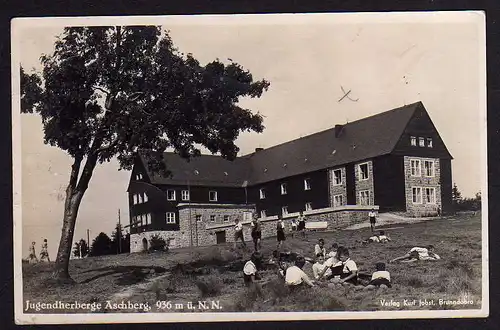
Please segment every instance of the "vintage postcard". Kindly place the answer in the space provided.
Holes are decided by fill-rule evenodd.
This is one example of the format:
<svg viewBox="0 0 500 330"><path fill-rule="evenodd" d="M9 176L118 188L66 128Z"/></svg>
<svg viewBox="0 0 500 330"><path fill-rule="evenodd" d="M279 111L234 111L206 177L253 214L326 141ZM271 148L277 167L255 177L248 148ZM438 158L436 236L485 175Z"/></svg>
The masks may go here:
<svg viewBox="0 0 500 330"><path fill-rule="evenodd" d="M485 13L469 12L364 13L47 18L17 18L12 21L15 321L19 324L158 322L481 317L489 315L487 238Z"/></svg>

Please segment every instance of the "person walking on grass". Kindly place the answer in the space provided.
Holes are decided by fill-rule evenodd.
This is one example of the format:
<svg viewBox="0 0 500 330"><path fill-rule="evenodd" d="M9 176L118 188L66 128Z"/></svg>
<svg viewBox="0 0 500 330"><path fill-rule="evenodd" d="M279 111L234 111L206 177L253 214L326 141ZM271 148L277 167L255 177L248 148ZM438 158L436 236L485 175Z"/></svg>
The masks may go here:
<svg viewBox="0 0 500 330"><path fill-rule="evenodd" d="M47 262L50 262L50 258L48 252L48 246L47 239L44 239L44 241L41 248L40 257L40 261L44 261L46 258Z"/></svg>
<svg viewBox="0 0 500 330"><path fill-rule="evenodd" d="M294 238L294 236L297 231L297 221L294 217L291 221L291 226L292 238Z"/></svg>
<svg viewBox="0 0 500 330"><path fill-rule="evenodd" d="M372 233L374 232L376 221L376 213L374 208L372 208L368 215L369 215L370 224Z"/></svg>
<svg viewBox="0 0 500 330"><path fill-rule="evenodd" d="M277 250L280 251L282 244L286 239L285 232L285 227L284 222L281 216L278 216L277 227L277 242L278 240L277 246Z"/></svg>
<svg viewBox="0 0 500 330"><path fill-rule="evenodd" d="M257 214L254 214L253 221L252 219L251 226L251 234L253 241L254 245L254 249L255 251L259 251L261 247L261 223L259 219Z"/></svg>
<svg viewBox="0 0 500 330"><path fill-rule="evenodd" d="M242 242L244 247L246 247L246 244L244 240L243 230L243 226L238 217L237 216L235 220L234 231L234 248L236 249L237 242L240 238Z"/></svg>
<svg viewBox="0 0 500 330"><path fill-rule="evenodd" d="M29 248L29 259L28 259L30 264L37 263L38 261L38 259L36 255L35 248L36 242L32 242L31 246Z"/></svg>
<svg viewBox="0 0 500 330"><path fill-rule="evenodd" d="M301 211L298 217L298 226L297 230L302 233L302 237L305 238L306 238L305 223L305 217L302 211Z"/></svg>

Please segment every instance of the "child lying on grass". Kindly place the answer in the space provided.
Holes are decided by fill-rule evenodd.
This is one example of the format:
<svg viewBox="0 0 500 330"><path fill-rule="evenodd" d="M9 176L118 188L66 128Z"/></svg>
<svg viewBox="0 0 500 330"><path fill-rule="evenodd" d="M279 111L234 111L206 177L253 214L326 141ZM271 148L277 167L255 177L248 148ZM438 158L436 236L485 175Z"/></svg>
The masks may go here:
<svg viewBox="0 0 500 330"><path fill-rule="evenodd" d="M390 288L391 286L390 277L390 273L386 270L386 266L385 263L384 263L378 262L380 263L376 263L376 270L372 275L371 280L365 288L364 286L364 290L372 290L376 288L382 288L380 289Z"/></svg>
<svg viewBox="0 0 500 330"><path fill-rule="evenodd" d="M425 248L419 247L415 247L411 249L408 253L400 257L394 258L389 262L396 262L398 261L407 263L416 261L420 260L424 260L433 261L442 259L434 252L434 245L429 245Z"/></svg>
<svg viewBox="0 0 500 330"><path fill-rule="evenodd" d="M391 241L391 240L387 235L386 236L384 231L380 231L379 235L376 235L372 236L364 241L362 241L363 246L364 245L370 243L385 243Z"/></svg>

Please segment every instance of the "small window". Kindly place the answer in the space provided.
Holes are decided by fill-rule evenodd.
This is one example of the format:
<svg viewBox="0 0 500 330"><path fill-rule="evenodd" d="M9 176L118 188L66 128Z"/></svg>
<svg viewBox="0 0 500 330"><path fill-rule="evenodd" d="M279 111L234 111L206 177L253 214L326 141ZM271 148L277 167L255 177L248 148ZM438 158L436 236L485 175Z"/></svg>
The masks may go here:
<svg viewBox="0 0 500 330"><path fill-rule="evenodd" d="M196 220L196 222L201 222L202 220L202 215L199 215L199 214L195 216Z"/></svg>
<svg viewBox="0 0 500 330"><path fill-rule="evenodd" d="M419 187L413 187L412 190L412 200L413 204L421 204L422 202L422 189Z"/></svg>
<svg viewBox="0 0 500 330"><path fill-rule="evenodd" d="M218 200L218 196L217 191L209 191L209 201L216 201Z"/></svg>
<svg viewBox="0 0 500 330"><path fill-rule="evenodd" d="M429 177L434 177L434 161L424 161L424 176Z"/></svg>
<svg viewBox="0 0 500 330"><path fill-rule="evenodd" d="M134 194L133 197L133 203L134 205L138 203L138 198L137 194Z"/></svg>
<svg viewBox="0 0 500 330"><path fill-rule="evenodd" d="M344 205L343 202L343 195L335 195L334 198L334 207L342 206Z"/></svg>
<svg viewBox="0 0 500 330"><path fill-rule="evenodd" d="M261 218L266 218L266 211L265 210L261 210L260 215Z"/></svg>
<svg viewBox="0 0 500 330"><path fill-rule="evenodd" d="M148 197L146 193L144 193L144 202L148 202Z"/></svg>
<svg viewBox="0 0 500 330"><path fill-rule="evenodd" d="M175 213L173 212L167 212L166 215L166 223L169 224L175 223Z"/></svg>
<svg viewBox="0 0 500 330"><path fill-rule="evenodd" d="M282 209L282 214L283 216L288 214L288 208L287 206L283 206Z"/></svg>
<svg viewBox="0 0 500 330"><path fill-rule="evenodd" d="M151 224L151 213L147 213L146 216L146 224L149 225Z"/></svg>
<svg viewBox="0 0 500 330"><path fill-rule="evenodd" d="M425 188L425 203L430 204L434 204L436 203L435 196L435 188L431 187L433 188Z"/></svg>
<svg viewBox="0 0 500 330"><path fill-rule="evenodd" d="M420 177L421 175L421 161L417 159L412 159L411 161L410 159L411 175L411 176L416 177Z"/></svg>
<svg viewBox="0 0 500 330"><path fill-rule="evenodd" d="M416 146L417 144L417 140L415 136L411 136L410 138L411 146Z"/></svg>
<svg viewBox="0 0 500 330"><path fill-rule="evenodd" d="M310 179L308 178L306 179L304 179L304 190L311 190Z"/></svg>
<svg viewBox="0 0 500 330"><path fill-rule="evenodd" d="M342 171L339 169L333 171L333 177L334 185L341 185L342 183Z"/></svg>
<svg viewBox="0 0 500 330"><path fill-rule="evenodd" d="M433 147L433 143L432 138L427 138L427 147L431 148Z"/></svg>
<svg viewBox="0 0 500 330"><path fill-rule="evenodd" d="M143 194L142 193L138 195L138 203L143 203L144 202L143 198Z"/></svg>
<svg viewBox="0 0 500 330"><path fill-rule="evenodd" d="M281 186L281 195L286 195L287 193L287 185L286 183L282 183Z"/></svg>
<svg viewBox="0 0 500 330"><path fill-rule="evenodd" d="M367 180L369 177L368 167L368 163L363 163L365 164L361 164L358 166L359 174L359 180Z"/></svg>
<svg viewBox="0 0 500 330"><path fill-rule="evenodd" d="M365 191L360 191L359 194L360 205L370 205L370 191L368 190L363 190Z"/></svg>
<svg viewBox="0 0 500 330"><path fill-rule="evenodd" d="M425 139L423 137L419 137L419 147L425 147Z"/></svg>
<svg viewBox="0 0 500 330"><path fill-rule="evenodd" d="M305 205L305 211L311 211L312 209L312 204L311 202L307 202Z"/></svg>
<svg viewBox="0 0 500 330"><path fill-rule="evenodd" d="M225 222L229 222L229 215L224 215L223 218L224 223Z"/></svg>
<svg viewBox="0 0 500 330"><path fill-rule="evenodd" d="M266 197L265 190L266 189L262 188L259 190L260 198L261 199L265 199Z"/></svg>
<svg viewBox="0 0 500 330"><path fill-rule="evenodd" d="M181 193L181 197L183 201L189 201L190 197L189 190L182 190Z"/></svg>
<svg viewBox="0 0 500 330"><path fill-rule="evenodd" d="M176 199L176 191L174 190L167 190L167 200L170 201L175 201Z"/></svg>
<svg viewBox="0 0 500 330"><path fill-rule="evenodd" d="M141 214L139 217L140 217L140 223L142 227L145 223L145 219L146 220L144 215Z"/></svg>
<svg viewBox="0 0 500 330"><path fill-rule="evenodd" d="M216 220L216 215L210 215L210 220L211 222L215 222Z"/></svg>

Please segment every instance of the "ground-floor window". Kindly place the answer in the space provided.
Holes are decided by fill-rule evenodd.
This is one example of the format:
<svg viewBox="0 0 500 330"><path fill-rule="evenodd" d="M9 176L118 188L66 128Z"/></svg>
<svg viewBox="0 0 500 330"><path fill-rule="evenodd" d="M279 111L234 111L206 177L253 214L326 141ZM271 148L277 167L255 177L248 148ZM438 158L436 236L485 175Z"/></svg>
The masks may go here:
<svg viewBox="0 0 500 330"><path fill-rule="evenodd" d="M288 214L288 208L287 206L283 206L282 209L282 215L284 216Z"/></svg>
<svg viewBox="0 0 500 330"><path fill-rule="evenodd" d="M425 202L429 204L434 204L436 203L435 192L435 188L433 187L429 187L431 188L425 188Z"/></svg>
<svg viewBox="0 0 500 330"><path fill-rule="evenodd" d="M202 215L198 215L200 214L196 215L196 220L197 222L201 222L202 220Z"/></svg>
<svg viewBox="0 0 500 330"><path fill-rule="evenodd" d="M369 205L370 203L370 191L368 190L364 190L359 192L359 197L360 205Z"/></svg>
<svg viewBox="0 0 500 330"><path fill-rule="evenodd" d="M335 195L334 197L333 195L334 207L336 207L344 205L343 200L343 195Z"/></svg>
<svg viewBox="0 0 500 330"><path fill-rule="evenodd" d="M210 220L211 222L215 222L216 220L216 215L210 215Z"/></svg>
<svg viewBox="0 0 500 330"><path fill-rule="evenodd" d="M261 210L260 214L261 218L265 218L266 216L266 211L265 210Z"/></svg>
<svg viewBox="0 0 500 330"><path fill-rule="evenodd" d="M169 224L175 223L175 213L173 212L167 212L166 215L166 223Z"/></svg>
<svg viewBox="0 0 500 330"><path fill-rule="evenodd" d="M312 204L313 203L309 202L305 204L305 211L311 211L312 209Z"/></svg>
<svg viewBox="0 0 500 330"><path fill-rule="evenodd" d="M224 215L223 218L224 223L225 222L229 222L229 215Z"/></svg>
<svg viewBox="0 0 500 330"><path fill-rule="evenodd" d="M422 188L420 187L412 187L412 200L413 204L421 204L422 202Z"/></svg>

